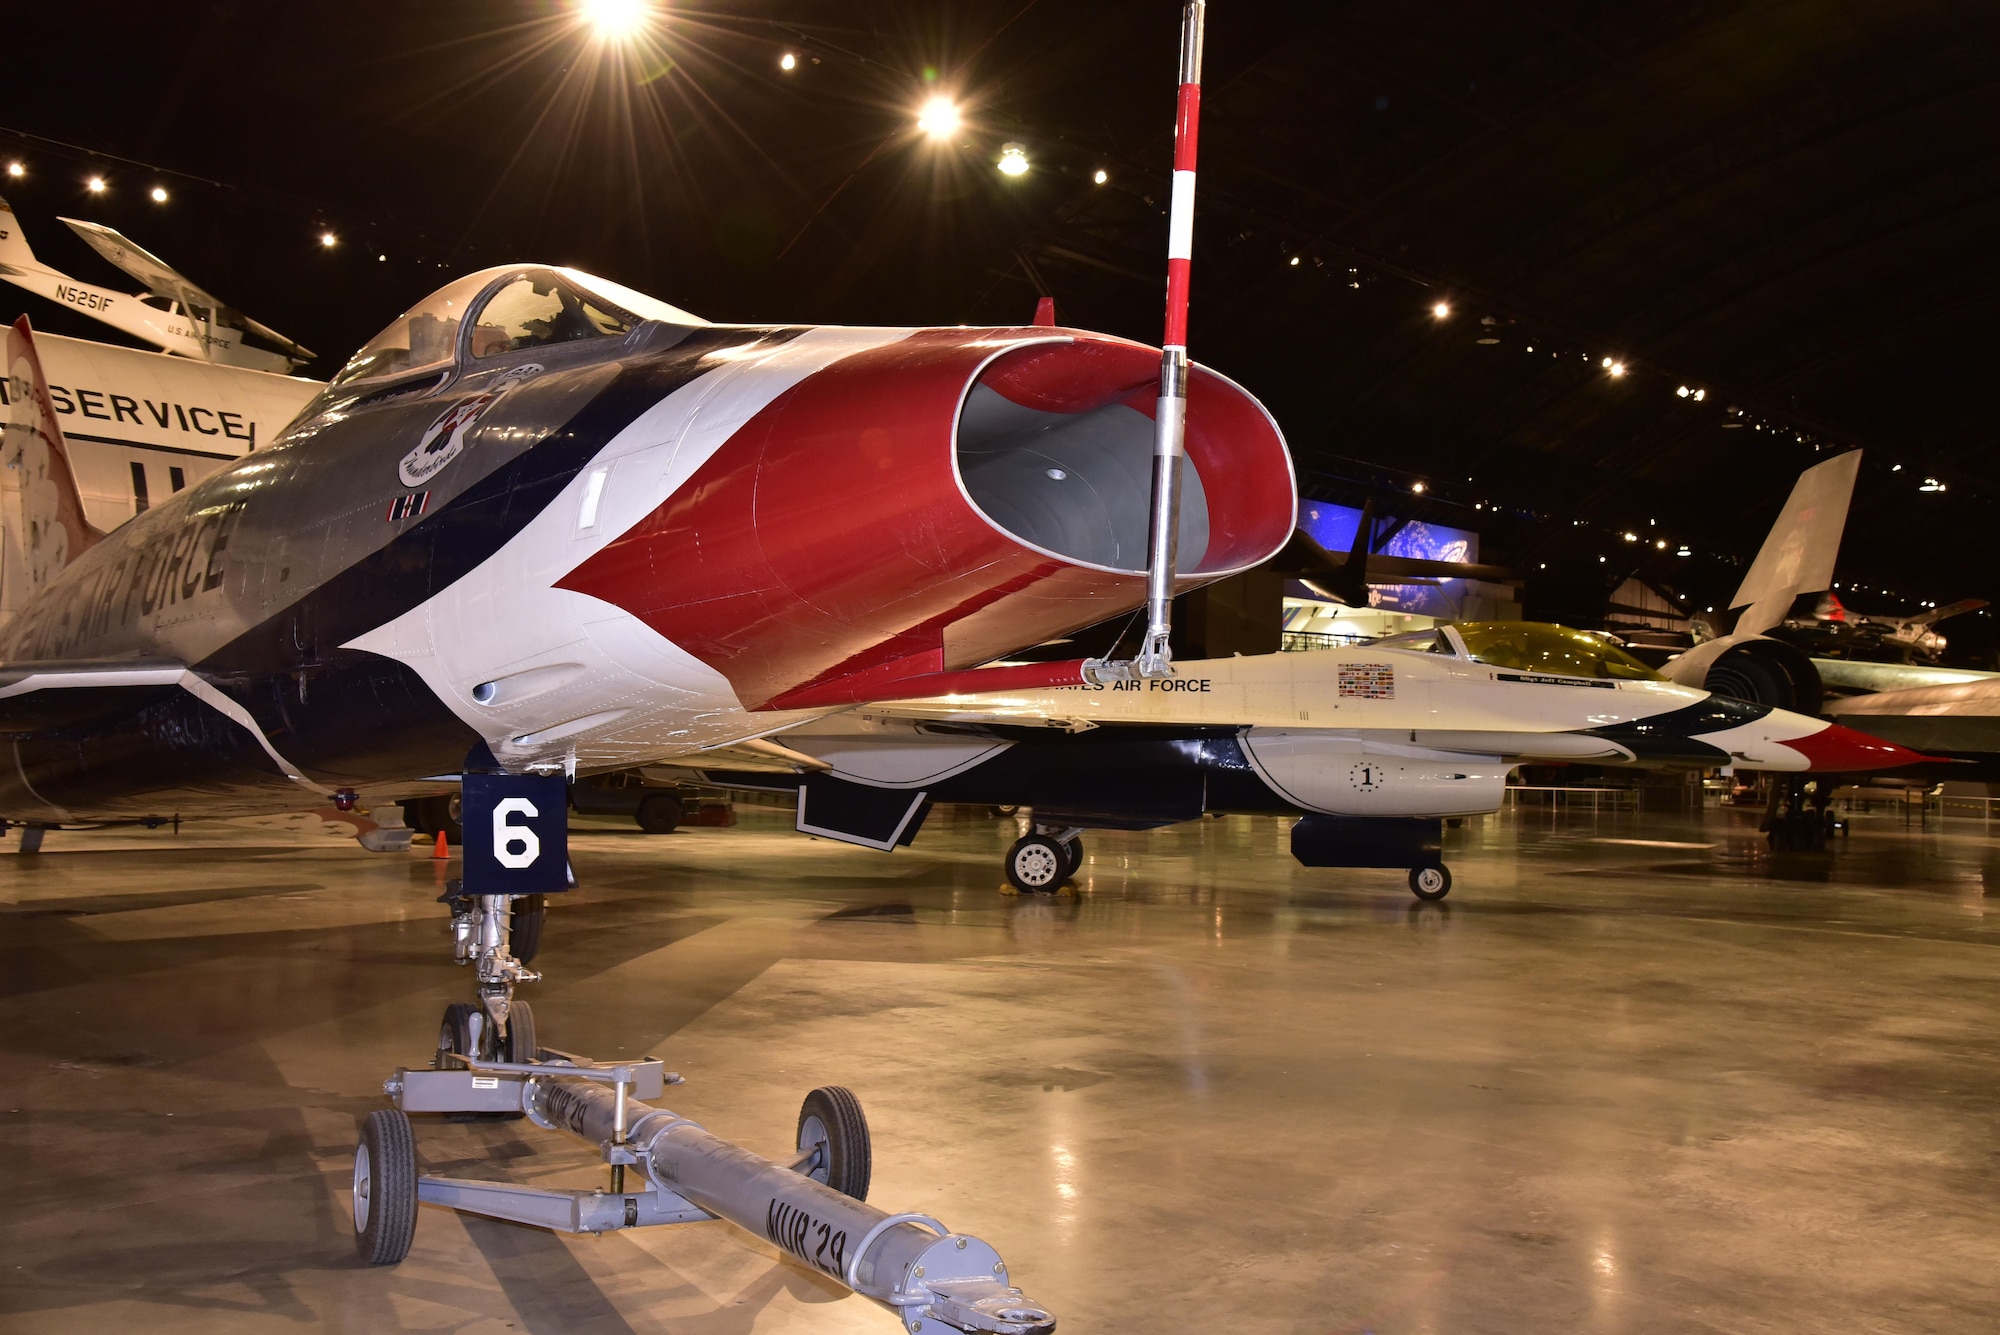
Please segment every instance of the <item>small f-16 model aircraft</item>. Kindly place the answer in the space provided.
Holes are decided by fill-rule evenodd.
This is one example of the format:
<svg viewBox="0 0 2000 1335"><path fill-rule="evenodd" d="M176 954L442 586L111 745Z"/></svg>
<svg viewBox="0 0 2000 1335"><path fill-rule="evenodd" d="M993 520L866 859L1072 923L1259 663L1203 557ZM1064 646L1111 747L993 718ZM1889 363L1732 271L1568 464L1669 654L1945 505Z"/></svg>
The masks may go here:
<svg viewBox="0 0 2000 1335"><path fill-rule="evenodd" d="M629 289L568 269L520 265L474 273L425 298L360 351L278 439L106 534L87 523L25 317L7 336L6 551L0 590L0 734L12 759L0 781L0 819L41 830L75 822L354 807L448 792L465 776L467 818L500 868L546 866L559 838L562 779L758 739L858 702L965 688L1121 679L1130 665L1081 662L983 670L978 664L1268 560L1291 535L1296 489L1281 433L1257 400L1219 374L1179 361L1178 557L1149 593L1159 349L1059 328L853 328L715 325ZM513 998L540 928L532 896L467 891L451 900L458 957L477 966L480 1004L452 1006L442 1021L437 1070L401 1072L390 1082L400 1107L373 1115L356 1160L356 1243L371 1262L402 1259L420 1198L551 1227L588 1231L723 1216L912 1320L1013 1335L1050 1330L1054 1319L1021 1297L991 1249L926 1220L867 1207L866 1124L845 1090L816 1090L802 1113L798 1163L775 1166L628 1096L660 1092L658 1062L595 1065L538 1047L529 1007ZM417 1178L407 1111L505 1111L492 1100L610 1147L611 1196ZM559 794L472 800L478 787L538 776ZM638 1166L652 1186L624 1192L624 1167Z"/></svg>
<svg viewBox="0 0 2000 1335"><path fill-rule="evenodd" d="M144 294L123 293L82 283L36 259L16 215L6 200L0 200L0 279L89 316L167 352L202 361L260 371L286 373L316 357L315 353L220 301L165 262L108 226L76 219L60 219L103 257L145 285ZM269 347L262 347L245 340L248 335Z"/></svg>
<svg viewBox="0 0 2000 1335"><path fill-rule="evenodd" d="M1924 757L1823 720L1674 685L1601 635L1535 622L1455 624L1352 647L1184 663L1175 679L945 696L881 704L794 729L782 739L790 757L750 757L755 768L730 770L728 757L687 760L706 782L731 788L797 789L799 830L887 851L911 843L934 802L1033 806L1035 827L1007 851L1005 874L1022 891L1053 890L1081 866L1084 829L1149 829L1215 812L1300 815L1290 835L1294 856L1306 866L1408 868L1410 889L1423 899L1442 899L1453 883L1440 855L1442 819L1496 811L1512 768L1530 761L1838 774L1899 767Z"/></svg>

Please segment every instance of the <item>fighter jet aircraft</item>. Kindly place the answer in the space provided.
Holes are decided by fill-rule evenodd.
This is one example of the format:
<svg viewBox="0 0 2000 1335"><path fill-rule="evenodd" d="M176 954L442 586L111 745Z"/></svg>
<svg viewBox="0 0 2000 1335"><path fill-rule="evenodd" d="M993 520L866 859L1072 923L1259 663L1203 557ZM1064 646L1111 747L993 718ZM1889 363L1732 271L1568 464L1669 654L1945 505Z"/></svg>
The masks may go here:
<svg viewBox="0 0 2000 1335"><path fill-rule="evenodd" d="M1804 470L1729 606L1743 609L1729 633L1700 642L1666 662L1662 672L1674 682L1772 706L1818 714L1829 697L1959 684L1995 678L1997 674L1939 667L1919 662L1876 662L1861 658L1814 656L1821 650L1852 647L1857 638L1873 638L1879 646L1917 648L1944 643L1929 628L1945 618L1986 605L1973 599L1915 618L1862 618L1880 623L1859 635L1786 634L1785 626L1804 627L1790 615L1806 594L1824 593L1817 601L1822 626L1827 613L1844 610L1829 591L1861 457L1857 449Z"/></svg>
<svg viewBox="0 0 2000 1335"><path fill-rule="evenodd" d="M84 522L24 322L9 343L15 413L7 443L25 479L21 555L10 557L13 614L0 629L0 729L17 760L0 779L0 818L43 825L79 820L254 812L441 793L475 748L510 770L607 771L767 734L853 702L952 688L958 673L1137 605L1143 597L1156 349L1066 330L747 327L711 324L652 298L569 269L520 266L480 271L427 297L362 349L277 440L104 536ZM1198 369L1191 389L1180 567L1187 587L1261 564L1290 537L1294 492L1289 457L1270 415L1225 377ZM980 679L997 684L1083 680L1072 662Z"/></svg>
<svg viewBox="0 0 2000 1335"><path fill-rule="evenodd" d="M1036 828L1008 850L1004 870L1021 891L1052 890L1079 867L1084 828L1153 828L1214 812L1301 815L1291 834L1293 854L1307 866L1407 868L1414 893L1441 899L1452 885L1440 853L1441 818L1496 811L1513 766L1526 761L1839 773L1898 767L1922 756L1822 720L1674 685L1600 635L1533 622L1456 624L1356 647L1185 663L1175 679L891 702L796 728L783 737L792 758L732 771L727 757L683 759L708 783L734 788L796 790L799 830L887 851L911 842L935 802L1033 806Z"/></svg>
<svg viewBox="0 0 2000 1335"><path fill-rule="evenodd" d="M314 359L316 354L220 301L157 257L108 226L75 219L60 219L107 260L147 286L144 295L118 292L83 283L37 260L10 205L0 198L0 279L80 312L171 353L203 361L281 374ZM246 334L272 346L270 351L245 341Z"/></svg>

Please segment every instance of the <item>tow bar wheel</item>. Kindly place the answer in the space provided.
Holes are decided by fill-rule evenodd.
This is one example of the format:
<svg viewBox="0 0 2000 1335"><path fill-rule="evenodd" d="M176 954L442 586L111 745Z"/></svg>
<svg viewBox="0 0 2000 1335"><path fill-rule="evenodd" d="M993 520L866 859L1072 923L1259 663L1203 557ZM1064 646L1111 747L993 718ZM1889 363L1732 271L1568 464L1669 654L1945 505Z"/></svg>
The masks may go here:
<svg viewBox="0 0 2000 1335"><path fill-rule="evenodd" d="M1452 879L1448 869L1441 865L1412 868L1409 874L1409 884L1412 891L1419 899L1430 901L1443 900L1451 889Z"/></svg>
<svg viewBox="0 0 2000 1335"><path fill-rule="evenodd" d="M1009 849L1005 862L1005 870L1009 881L1021 893L1035 893L1052 891L1066 878L1070 864L1070 852L1056 839L1045 835L1031 834L1020 839Z"/></svg>
<svg viewBox="0 0 2000 1335"><path fill-rule="evenodd" d="M407 1256L413 1241L418 1201L418 1171L410 1118L398 1109L381 1109L368 1114L355 1152L353 1175L353 1215L357 1253L365 1263L373 1265L397 1264Z"/></svg>
<svg viewBox="0 0 2000 1335"><path fill-rule="evenodd" d="M873 1166L870 1134L858 1098L846 1087L830 1086L813 1089L803 1102L798 1121L797 1147L801 1154L818 1151L818 1161L806 1171L808 1176L858 1201L866 1201Z"/></svg>

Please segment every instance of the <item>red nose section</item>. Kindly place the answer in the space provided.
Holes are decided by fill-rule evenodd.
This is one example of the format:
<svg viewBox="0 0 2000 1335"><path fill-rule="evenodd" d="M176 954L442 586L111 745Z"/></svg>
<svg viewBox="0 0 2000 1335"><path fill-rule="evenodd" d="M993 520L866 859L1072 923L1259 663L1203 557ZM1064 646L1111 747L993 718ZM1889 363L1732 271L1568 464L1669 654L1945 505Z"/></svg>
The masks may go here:
<svg viewBox="0 0 2000 1335"><path fill-rule="evenodd" d="M1158 351L1090 335L933 329L842 359L798 382L742 424L663 505L560 580L559 585L621 607L725 676L748 708L800 708L910 694L903 684L973 667L1143 605ZM1259 403L1232 382L1197 367L1190 378L1179 569L1191 585L1261 564L1287 541L1295 518L1295 486L1281 434Z"/></svg>
<svg viewBox="0 0 2000 1335"><path fill-rule="evenodd" d="M1940 762L1940 758L1925 755L1838 724L1830 724L1821 731L1785 741L1784 745L1807 756L1810 771L1825 773L1842 773L1898 768L1915 764Z"/></svg>

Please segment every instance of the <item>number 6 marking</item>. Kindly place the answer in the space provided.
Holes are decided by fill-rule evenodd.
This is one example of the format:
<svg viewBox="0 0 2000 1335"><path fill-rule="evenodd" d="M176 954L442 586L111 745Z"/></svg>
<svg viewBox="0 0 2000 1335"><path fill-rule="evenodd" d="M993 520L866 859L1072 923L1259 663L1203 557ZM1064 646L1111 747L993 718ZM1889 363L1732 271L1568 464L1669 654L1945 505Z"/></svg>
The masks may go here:
<svg viewBox="0 0 2000 1335"><path fill-rule="evenodd" d="M537 859L541 850L540 840L534 831L527 827L508 823L508 817L517 813L531 818L539 816L538 808L527 799L514 796L497 803L493 812L494 857L504 868L519 870L531 866ZM519 852L511 851L516 843L522 847Z"/></svg>

